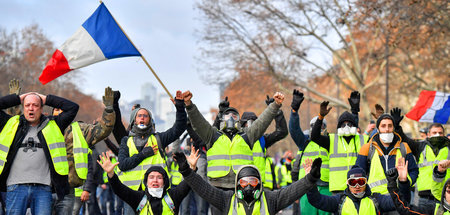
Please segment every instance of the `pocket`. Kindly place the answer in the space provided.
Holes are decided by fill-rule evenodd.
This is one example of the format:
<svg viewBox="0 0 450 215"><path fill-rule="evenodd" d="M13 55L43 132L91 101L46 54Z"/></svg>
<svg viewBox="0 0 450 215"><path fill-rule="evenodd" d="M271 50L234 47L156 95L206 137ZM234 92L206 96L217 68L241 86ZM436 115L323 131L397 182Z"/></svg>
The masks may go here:
<svg viewBox="0 0 450 215"><path fill-rule="evenodd" d="M11 192L15 190L19 185L18 184L14 184L14 185L7 186L7 192Z"/></svg>

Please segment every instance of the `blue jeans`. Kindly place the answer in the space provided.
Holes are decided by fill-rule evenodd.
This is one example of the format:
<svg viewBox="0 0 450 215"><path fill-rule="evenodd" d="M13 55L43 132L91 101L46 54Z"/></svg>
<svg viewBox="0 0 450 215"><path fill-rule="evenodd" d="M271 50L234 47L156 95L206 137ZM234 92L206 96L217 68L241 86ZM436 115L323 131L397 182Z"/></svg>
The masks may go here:
<svg viewBox="0 0 450 215"><path fill-rule="evenodd" d="M74 192L74 188L70 188L70 193L64 196L65 197L61 200L57 199L55 205L54 203L53 210L55 215L71 215L74 207L75 199Z"/></svg>
<svg viewBox="0 0 450 215"><path fill-rule="evenodd" d="M52 198L51 187L46 185L32 184L34 185L26 184L17 184L15 185L11 185L7 187L6 202L6 214L14 214L21 215L25 214L28 207L31 209L31 214L51 214L52 210Z"/></svg>

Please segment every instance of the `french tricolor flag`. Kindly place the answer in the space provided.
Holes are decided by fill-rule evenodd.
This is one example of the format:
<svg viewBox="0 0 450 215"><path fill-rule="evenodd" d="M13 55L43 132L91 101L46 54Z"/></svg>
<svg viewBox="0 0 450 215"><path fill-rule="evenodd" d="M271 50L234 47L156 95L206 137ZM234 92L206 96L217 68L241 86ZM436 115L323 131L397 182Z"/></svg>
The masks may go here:
<svg viewBox="0 0 450 215"><path fill-rule="evenodd" d="M411 111L405 115L409 118L420 122L439 123L444 124L448 123L449 118L450 114L450 94L441 92L424 90L420 93L418 101Z"/></svg>
<svg viewBox="0 0 450 215"><path fill-rule="evenodd" d="M40 82L45 85L45 84L70 71L84 67L94 63L109 59L132 56L142 56L116 22L104 4L102 2L94 13L88 18L72 37L71 37L59 48L55 52L52 57L48 62L39 78Z"/></svg>

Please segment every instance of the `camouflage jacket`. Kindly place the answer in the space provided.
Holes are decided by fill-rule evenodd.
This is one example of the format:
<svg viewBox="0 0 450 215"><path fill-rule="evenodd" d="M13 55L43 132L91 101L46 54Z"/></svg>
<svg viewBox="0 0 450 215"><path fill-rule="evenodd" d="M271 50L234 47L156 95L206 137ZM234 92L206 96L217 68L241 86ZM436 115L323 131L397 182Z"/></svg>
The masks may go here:
<svg viewBox="0 0 450 215"><path fill-rule="evenodd" d="M87 143L91 147L97 143L109 136L114 126L115 120L115 114L112 108L105 108L101 120L94 124L90 124L79 122L80 128ZM65 131L64 133L67 155L69 166L69 185L73 188L81 186L84 182L77 174L75 169L73 153L73 141L72 126L70 125Z"/></svg>

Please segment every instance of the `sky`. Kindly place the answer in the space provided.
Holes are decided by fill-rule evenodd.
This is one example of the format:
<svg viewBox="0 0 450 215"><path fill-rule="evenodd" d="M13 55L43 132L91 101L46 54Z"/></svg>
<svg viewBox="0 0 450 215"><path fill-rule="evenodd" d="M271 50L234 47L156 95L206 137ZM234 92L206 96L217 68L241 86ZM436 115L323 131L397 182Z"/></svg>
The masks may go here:
<svg viewBox="0 0 450 215"><path fill-rule="evenodd" d="M108 0L103 1L108 9L152 67L174 97L176 90L190 90L193 94L193 102L203 111L207 111L211 107L217 107L219 100L219 91L217 86L205 84L196 70L194 57L199 55L197 47L199 39L194 32L201 27L198 19L201 15L194 8L194 0L151 0L117 1ZM99 6L99 1L78 0L74 1L58 0L13 0L13 1L0 1L0 27L7 29L8 31L19 30L34 23L38 24L48 38L53 41L55 47L61 46L83 23L95 10ZM71 71L80 73L84 80L78 85L83 92L89 94L100 100L106 86L110 86L115 90L120 90L122 95L121 99L130 102L140 98L141 85L148 82L152 83L161 93L165 92L140 57L126 57L101 62L83 68L79 71Z"/></svg>

